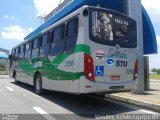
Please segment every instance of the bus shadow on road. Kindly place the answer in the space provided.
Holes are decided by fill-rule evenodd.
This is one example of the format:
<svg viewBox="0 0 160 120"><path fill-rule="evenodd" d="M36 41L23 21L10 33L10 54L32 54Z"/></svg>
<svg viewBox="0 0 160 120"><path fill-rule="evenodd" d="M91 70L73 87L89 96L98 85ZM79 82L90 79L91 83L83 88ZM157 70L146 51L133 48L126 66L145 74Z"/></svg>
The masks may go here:
<svg viewBox="0 0 160 120"><path fill-rule="evenodd" d="M61 107L66 109L72 113L73 113L81 117L86 118L95 118L97 114L98 115L115 115L119 114L132 113L136 112L136 109L119 104L96 97L92 95L85 95L87 94L77 95L71 94L59 92L44 90L44 94L40 97L46 98L45 99L50 101L60 106ZM13 82L11 82L11 83L16 85L23 89L27 90L33 93L34 93L34 89L33 86L26 84L22 83L18 84L18 85ZM67 113L66 114L67 116Z"/></svg>

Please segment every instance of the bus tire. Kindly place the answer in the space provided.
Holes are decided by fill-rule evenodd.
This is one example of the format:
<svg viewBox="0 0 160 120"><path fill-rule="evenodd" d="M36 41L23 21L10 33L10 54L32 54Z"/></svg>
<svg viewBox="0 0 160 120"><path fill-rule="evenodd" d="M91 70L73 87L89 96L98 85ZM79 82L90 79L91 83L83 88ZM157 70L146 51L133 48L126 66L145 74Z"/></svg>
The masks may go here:
<svg viewBox="0 0 160 120"><path fill-rule="evenodd" d="M15 78L15 75L16 73L14 69L12 76L12 78Z"/></svg>
<svg viewBox="0 0 160 120"><path fill-rule="evenodd" d="M35 77L34 87L35 89L35 93L39 95L42 95L43 91L42 86L42 78L40 74L37 74Z"/></svg>
<svg viewBox="0 0 160 120"><path fill-rule="evenodd" d="M15 80L15 84L19 84L19 80L18 82L17 77L15 70L13 75Z"/></svg>

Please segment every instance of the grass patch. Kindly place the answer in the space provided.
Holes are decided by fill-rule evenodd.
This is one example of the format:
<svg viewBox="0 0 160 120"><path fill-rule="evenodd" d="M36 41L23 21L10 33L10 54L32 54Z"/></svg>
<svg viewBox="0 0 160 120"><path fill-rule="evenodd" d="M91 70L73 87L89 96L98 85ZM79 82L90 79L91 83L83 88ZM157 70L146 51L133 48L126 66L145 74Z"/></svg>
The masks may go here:
<svg viewBox="0 0 160 120"><path fill-rule="evenodd" d="M5 66L0 64L0 71L5 71Z"/></svg>
<svg viewBox="0 0 160 120"><path fill-rule="evenodd" d="M5 65L1 65L0 63L0 75L6 75L7 74L6 70Z"/></svg>
<svg viewBox="0 0 160 120"><path fill-rule="evenodd" d="M156 74L150 74L150 79L153 79L160 80L160 75Z"/></svg>
<svg viewBox="0 0 160 120"><path fill-rule="evenodd" d="M0 75L6 75L6 72L4 71L0 71Z"/></svg>

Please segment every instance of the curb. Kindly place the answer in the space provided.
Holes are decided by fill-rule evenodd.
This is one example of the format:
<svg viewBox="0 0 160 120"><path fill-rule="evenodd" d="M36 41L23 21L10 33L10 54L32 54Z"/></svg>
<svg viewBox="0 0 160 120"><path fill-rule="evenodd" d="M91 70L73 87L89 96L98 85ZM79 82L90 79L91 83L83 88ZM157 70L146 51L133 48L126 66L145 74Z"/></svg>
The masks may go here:
<svg viewBox="0 0 160 120"><path fill-rule="evenodd" d="M160 104L154 104L151 102L143 101L132 98L130 98L126 97L113 94L106 94L105 97L110 99L122 102L131 104L137 106L145 108L158 112L160 112Z"/></svg>
<svg viewBox="0 0 160 120"><path fill-rule="evenodd" d="M160 81L160 79L150 79L150 81Z"/></svg>

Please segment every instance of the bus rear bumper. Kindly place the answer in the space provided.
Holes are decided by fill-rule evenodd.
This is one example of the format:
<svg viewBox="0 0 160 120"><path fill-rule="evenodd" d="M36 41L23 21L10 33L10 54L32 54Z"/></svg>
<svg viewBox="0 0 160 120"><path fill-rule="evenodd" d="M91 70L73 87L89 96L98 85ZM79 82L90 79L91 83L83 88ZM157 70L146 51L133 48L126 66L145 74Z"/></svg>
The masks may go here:
<svg viewBox="0 0 160 120"><path fill-rule="evenodd" d="M114 83L116 84L111 83L95 82L87 80L84 76L83 79L80 80L80 93L99 93L114 92L126 91L130 90L129 91L134 89L135 87L136 81L131 81L120 83Z"/></svg>
<svg viewBox="0 0 160 120"><path fill-rule="evenodd" d="M97 83L96 81L96 92L115 92L126 91L130 90L129 91L134 89L135 83L134 81L129 81L131 82L121 83L112 84L110 83Z"/></svg>

